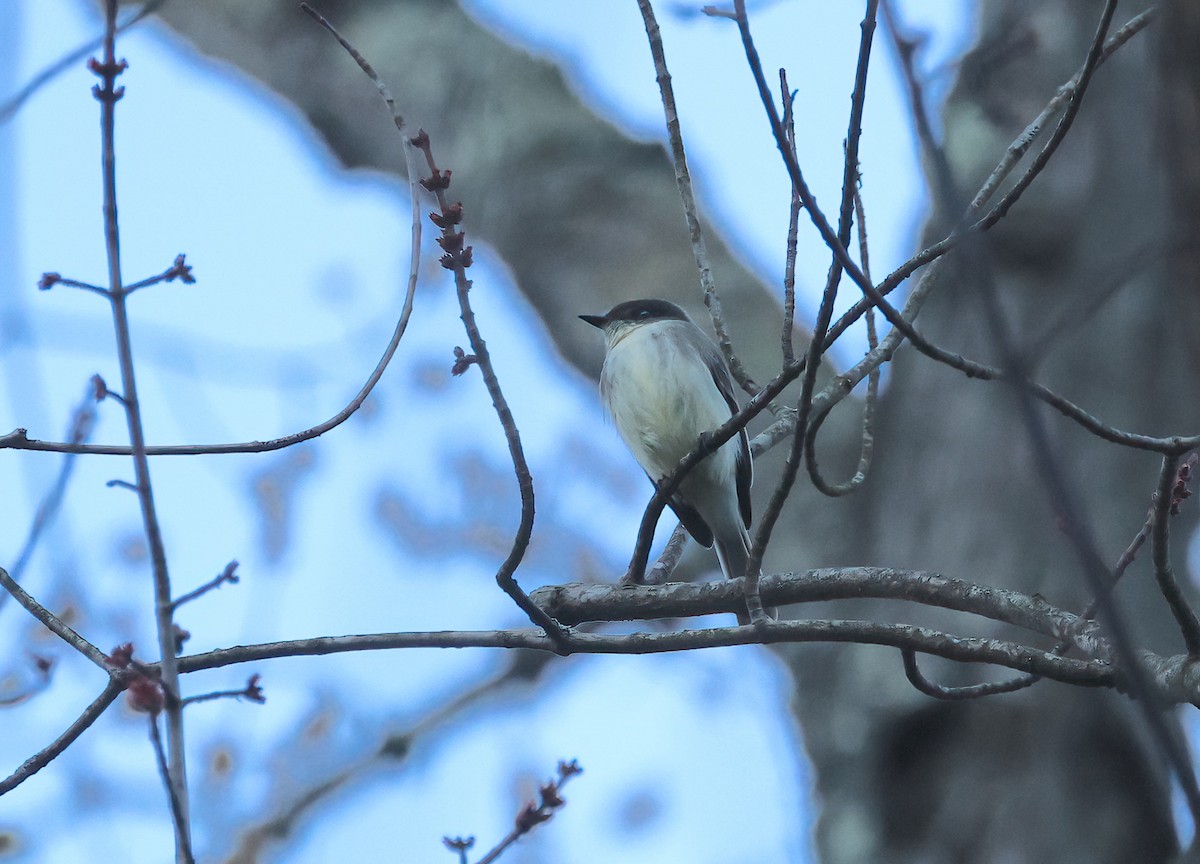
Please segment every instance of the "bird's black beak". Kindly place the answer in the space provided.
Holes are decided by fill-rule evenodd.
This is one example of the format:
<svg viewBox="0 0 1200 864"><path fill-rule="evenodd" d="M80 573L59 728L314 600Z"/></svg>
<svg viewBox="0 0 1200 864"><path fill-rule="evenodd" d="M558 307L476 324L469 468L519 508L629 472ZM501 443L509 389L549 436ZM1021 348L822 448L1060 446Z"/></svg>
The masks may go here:
<svg viewBox="0 0 1200 864"><path fill-rule="evenodd" d="M580 315L579 318L589 324L602 330L608 322L608 318L605 316L591 315Z"/></svg>

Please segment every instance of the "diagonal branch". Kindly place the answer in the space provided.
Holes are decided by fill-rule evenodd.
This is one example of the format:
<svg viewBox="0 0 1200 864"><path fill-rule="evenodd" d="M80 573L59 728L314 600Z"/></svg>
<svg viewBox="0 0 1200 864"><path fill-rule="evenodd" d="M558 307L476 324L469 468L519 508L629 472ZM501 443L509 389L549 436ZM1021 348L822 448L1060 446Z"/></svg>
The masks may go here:
<svg viewBox="0 0 1200 864"><path fill-rule="evenodd" d="M70 746L78 737L98 719L124 689L123 685L113 676L102 692L62 734L46 747L26 760L8 777L0 781L0 796L12 791L47 765Z"/></svg>
<svg viewBox="0 0 1200 864"><path fill-rule="evenodd" d="M18 603L56 635L105 671L109 668L107 658L104 652L78 633L64 621L42 605L22 588L4 569L0 567L0 584Z"/></svg>
<svg viewBox="0 0 1200 864"><path fill-rule="evenodd" d="M721 303L714 281L692 186L670 74L667 67L661 34L650 0L638 0L638 6L641 13L650 48L664 112L676 182L681 197L691 245L698 271L705 304L709 311L718 342L732 375L745 392L752 396L760 389L748 374L733 348L723 315Z"/></svg>

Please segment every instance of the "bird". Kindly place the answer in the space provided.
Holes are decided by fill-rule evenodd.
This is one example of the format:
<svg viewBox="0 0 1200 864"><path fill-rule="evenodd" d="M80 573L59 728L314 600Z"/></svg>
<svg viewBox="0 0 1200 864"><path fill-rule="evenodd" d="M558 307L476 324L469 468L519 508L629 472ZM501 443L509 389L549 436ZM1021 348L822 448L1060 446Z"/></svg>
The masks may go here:
<svg viewBox="0 0 1200 864"><path fill-rule="evenodd" d="M603 315L579 315L583 321L603 331L606 351L600 379L601 400L632 455L657 487L705 435L725 423L739 410L729 369L717 345L675 304L663 299L640 299L619 303ZM691 536L701 545L715 549L720 569L727 578L746 576L750 552L752 461L747 433L744 428L690 470L667 502Z"/></svg>

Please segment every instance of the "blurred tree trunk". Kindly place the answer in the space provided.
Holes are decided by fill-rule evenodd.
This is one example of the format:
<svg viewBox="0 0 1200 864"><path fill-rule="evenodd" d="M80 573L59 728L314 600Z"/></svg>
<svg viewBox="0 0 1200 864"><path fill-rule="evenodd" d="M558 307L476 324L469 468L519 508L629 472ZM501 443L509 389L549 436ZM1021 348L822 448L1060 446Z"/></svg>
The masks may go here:
<svg viewBox="0 0 1200 864"><path fill-rule="evenodd" d="M1149 746L1135 707L1116 694L1086 692L1044 683L1019 694L970 703L940 703L911 693L898 658L861 648L792 652L800 686L797 703L825 805L818 842L828 864L859 862L1157 862L1173 858L1175 843L1162 760ZM993 273L1011 328L1038 378L1114 425L1158 434L1196 428L1200 413L1187 394L1194 379L1193 326L1182 313L1194 304L1196 282L1172 279L1172 229L1196 220L1181 218L1178 179L1197 167L1196 129L1185 140L1171 130L1180 108L1167 111L1176 76L1195 79L1198 61L1194 8L1179 2L1100 71L1076 124L1049 168L988 240ZM1086 601L1082 571L1052 512L1012 394L998 385L975 382L911 354L898 358L879 424L880 457L867 492L845 503L844 524L857 527L834 557L937 570L990 584L1018 587L1079 609ZM945 141L962 193L972 194L1006 145L1080 64L1097 23L1099 2L984 2L977 45L963 63L944 112ZM1108 562L1115 562L1145 518L1160 459L1106 445L1044 407L1056 454ZM972 357L996 360L972 274L954 266L922 314L920 326L935 342ZM1153 585L1146 550L1116 595L1140 639L1177 653L1183 646ZM926 672L947 684L972 683L978 671L922 660ZM926 240L942 237L954 214L934 213ZM1167 35L1190 48L1165 65ZM1188 538L1195 518L1188 514L1175 537ZM1123 3L1114 28L1138 10ZM1178 29L1186 16L1193 27L1185 38ZM838 612L862 616L862 604Z"/></svg>
<svg viewBox="0 0 1200 864"><path fill-rule="evenodd" d="M1158 862L1175 855L1166 776L1126 699L1044 683L1020 694L966 704L943 704L914 693L904 679L899 657L877 648L807 646L785 651L799 682L796 702L820 795L819 849L827 864L874 862ZM1200 35L1194 4L1178 0L1101 71L1063 151L993 236L991 252L1008 317L1043 381L1117 426L1158 434L1196 429L1194 330L1198 206L1197 87ZM403 111L432 134L440 164L455 169L455 195L468 203L468 231L500 253L568 359L592 375L600 363L597 344L579 338L574 316L640 293L667 296L697 310L698 291L674 183L662 148L628 141L577 103L556 69L504 44L443 0L330 2L322 7L395 88ZM1041 592L1058 604L1080 607L1087 601L1078 567L1047 504L1011 394L996 384L974 382L904 350L882 407L875 472L861 494L833 502L800 492L767 561L774 568L866 563L933 569L961 578ZM397 172L402 166L394 130L356 67L288 1L168 3L161 14L201 50L227 60L297 104L345 164ZM1005 146L1081 63L1100 7L1091 0L992 0L982 6L979 45L963 63L945 114L946 140L962 191L973 191ZM1144 520L1159 460L1101 443L1055 415L1049 419L1056 450L1107 559L1114 562ZM779 354L773 340L749 336L777 332L777 305L719 242L709 244L736 344L753 374L766 379ZM949 272L919 322L932 339L976 358L993 356L970 273ZM1182 650L1142 555L1118 594L1140 637L1161 648ZM822 464L844 467L858 450L852 409L842 409L822 434ZM894 619L912 610L858 603L838 605L833 615ZM976 680L977 671L926 662L929 675L952 684ZM925 615L921 619L962 629L962 620ZM1194 520L1184 516L1177 537L1186 538Z"/></svg>

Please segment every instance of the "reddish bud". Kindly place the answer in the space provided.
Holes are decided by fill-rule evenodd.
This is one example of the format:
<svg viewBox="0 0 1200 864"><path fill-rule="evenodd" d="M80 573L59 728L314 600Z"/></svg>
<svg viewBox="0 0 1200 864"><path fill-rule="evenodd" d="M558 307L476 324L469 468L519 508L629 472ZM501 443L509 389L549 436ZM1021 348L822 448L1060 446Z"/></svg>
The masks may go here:
<svg viewBox="0 0 1200 864"><path fill-rule="evenodd" d="M420 185L429 191L433 192L448 188L450 184L452 171L449 169L442 171L435 169L431 176L420 180Z"/></svg>
<svg viewBox="0 0 1200 864"><path fill-rule="evenodd" d="M463 243L465 236L463 233L446 233L437 238L437 243L447 252L456 252L462 249Z"/></svg>
<svg viewBox="0 0 1200 864"><path fill-rule="evenodd" d="M94 374L90 380L93 388L93 397L96 402L103 401L109 393L104 379L98 374Z"/></svg>
<svg viewBox="0 0 1200 864"><path fill-rule="evenodd" d="M455 361L451 370L453 376L459 376L465 373L470 367L478 362L478 357L473 354L466 354L461 347L456 346L453 350Z"/></svg>
<svg viewBox="0 0 1200 864"><path fill-rule="evenodd" d="M131 642L126 642L115 647L110 653L108 659L111 665L116 668L123 669L128 667L131 663L134 648Z"/></svg>
<svg viewBox="0 0 1200 864"><path fill-rule="evenodd" d="M463 209L461 201L447 206L444 212L440 213L429 213L430 220L438 227L444 229L450 226L459 224L462 220L463 216Z"/></svg>
<svg viewBox="0 0 1200 864"><path fill-rule="evenodd" d="M60 282L62 278L60 274L55 272L47 272L42 275L37 286L39 290L48 290L56 284Z"/></svg>
<svg viewBox="0 0 1200 864"><path fill-rule="evenodd" d="M130 683L127 690L128 703L134 710L146 713L157 714L162 710L166 702L165 693L160 681L141 675Z"/></svg>

